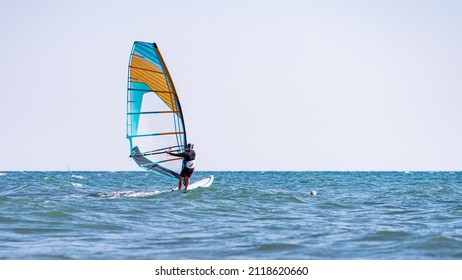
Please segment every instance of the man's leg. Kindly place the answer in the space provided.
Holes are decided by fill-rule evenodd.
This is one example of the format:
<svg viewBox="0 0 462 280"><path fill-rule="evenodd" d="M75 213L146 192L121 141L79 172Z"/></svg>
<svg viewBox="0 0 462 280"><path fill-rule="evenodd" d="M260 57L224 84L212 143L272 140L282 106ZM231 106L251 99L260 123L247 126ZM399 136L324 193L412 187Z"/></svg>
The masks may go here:
<svg viewBox="0 0 462 280"><path fill-rule="evenodd" d="M186 177L185 180L185 189L186 191L188 187L190 182L190 177Z"/></svg>
<svg viewBox="0 0 462 280"><path fill-rule="evenodd" d="M182 190L181 189L183 182L184 178L180 176L179 180L178 189L178 190Z"/></svg>

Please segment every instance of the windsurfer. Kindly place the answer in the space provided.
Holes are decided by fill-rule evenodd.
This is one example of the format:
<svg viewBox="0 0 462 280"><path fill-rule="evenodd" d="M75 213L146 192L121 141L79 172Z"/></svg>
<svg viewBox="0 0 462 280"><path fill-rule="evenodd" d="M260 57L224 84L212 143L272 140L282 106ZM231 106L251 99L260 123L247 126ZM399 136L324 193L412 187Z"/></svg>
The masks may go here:
<svg viewBox="0 0 462 280"><path fill-rule="evenodd" d="M184 182L185 188L186 191L188 187L190 182L190 178L194 171L195 165L195 158L196 154L194 150L194 145L190 143L188 144L187 144L185 148L185 152L181 153L173 153L169 151L166 151L166 153L172 156L181 157L183 158L183 168L180 175L179 181L178 190L181 190L181 188Z"/></svg>

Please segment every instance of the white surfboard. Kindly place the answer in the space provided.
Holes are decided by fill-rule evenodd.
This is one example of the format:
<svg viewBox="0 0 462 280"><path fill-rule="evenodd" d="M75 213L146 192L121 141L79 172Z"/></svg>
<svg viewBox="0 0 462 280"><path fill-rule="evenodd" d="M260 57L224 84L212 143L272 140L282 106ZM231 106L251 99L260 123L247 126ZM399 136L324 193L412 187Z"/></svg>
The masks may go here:
<svg viewBox="0 0 462 280"><path fill-rule="evenodd" d="M192 190L201 187L205 188L206 187L210 187L212 185L214 178L214 177L212 174L210 177L203 179L190 185L189 185L187 190Z"/></svg>
<svg viewBox="0 0 462 280"><path fill-rule="evenodd" d="M194 183L189 185L187 191L199 188L204 188L209 187L212 185L214 178L214 177L212 174L211 176ZM171 191L178 191L178 189L171 189ZM182 186L182 190L180 191L184 191L184 186Z"/></svg>

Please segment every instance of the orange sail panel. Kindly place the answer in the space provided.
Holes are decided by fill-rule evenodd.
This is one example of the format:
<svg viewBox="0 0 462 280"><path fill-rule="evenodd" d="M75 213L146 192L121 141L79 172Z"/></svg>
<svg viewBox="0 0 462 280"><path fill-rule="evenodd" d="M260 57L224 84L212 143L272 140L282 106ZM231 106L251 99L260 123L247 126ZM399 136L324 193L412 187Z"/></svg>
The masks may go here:
<svg viewBox="0 0 462 280"><path fill-rule="evenodd" d="M133 56L130 67L131 69L131 77L132 81L144 83L151 89L174 111L178 110L176 103L172 97L172 94L176 94L171 90L166 75L159 67L151 63L147 60L137 56Z"/></svg>

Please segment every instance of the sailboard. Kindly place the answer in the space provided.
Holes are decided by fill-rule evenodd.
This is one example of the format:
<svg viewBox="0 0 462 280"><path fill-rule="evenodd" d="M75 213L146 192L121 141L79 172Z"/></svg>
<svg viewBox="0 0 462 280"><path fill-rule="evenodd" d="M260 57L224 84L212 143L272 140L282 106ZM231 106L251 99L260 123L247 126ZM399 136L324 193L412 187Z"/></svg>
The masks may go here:
<svg viewBox="0 0 462 280"><path fill-rule="evenodd" d="M184 193L186 192L200 188L207 188L211 186L214 180L214 176L212 175L210 175L210 176L194 183L188 186L187 190L181 189L183 190L177 190L179 189L175 188L170 189L170 192L174 192L179 191Z"/></svg>
<svg viewBox="0 0 462 280"><path fill-rule="evenodd" d="M187 138L184 119L178 95L169 72L159 49L155 43L140 42L135 41L130 55L128 71L126 136L130 143L130 156L135 162L140 167L171 179L178 179L182 168L182 158L168 156L165 151L179 152L183 151L187 142Z"/></svg>

